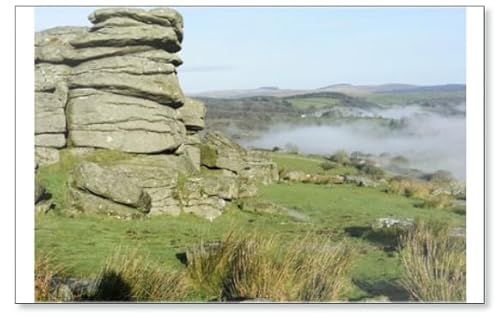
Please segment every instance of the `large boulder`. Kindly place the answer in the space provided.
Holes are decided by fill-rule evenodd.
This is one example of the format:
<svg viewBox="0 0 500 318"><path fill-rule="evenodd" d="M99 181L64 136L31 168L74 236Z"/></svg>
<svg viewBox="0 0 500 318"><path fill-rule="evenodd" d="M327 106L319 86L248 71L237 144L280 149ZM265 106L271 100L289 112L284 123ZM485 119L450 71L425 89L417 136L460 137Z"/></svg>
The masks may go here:
<svg viewBox="0 0 500 318"><path fill-rule="evenodd" d="M181 192L181 199L194 199L204 197L209 197L214 196L228 201L237 198L239 193L239 184L237 178L221 174L211 174L209 175L205 175L189 178L185 183L182 191Z"/></svg>
<svg viewBox="0 0 500 318"><path fill-rule="evenodd" d="M155 8L147 11L142 9L134 8L103 8L95 11L89 15L89 20L94 24L94 28L105 26L108 21L107 25L118 26L128 25L139 22L145 24L155 24L169 27L173 27L176 34L182 42L183 22L182 16L175 10L168 8ZM135 22L131 22L132 19Z"/></svg>
<svg viewBox="0 0 500 318"><path fill-rule="evenodd" d="M194 200L189 200L184 203L182 210L185 213L194 215L208 220L211 222L218 217L221 216L226 205L226 201L222 199L215 197L207 197Z"/></svg>
<svg viewBox="0 0 500 318"><path fill-rule="evenodd" d="M208 132L200 145L201 157L201 164L209 168L224 169L238 173L242 170L244 166L243 158L247 152L242 147L219 132Z"/></svg>
<svg viewBox="0 0 500 318"><path fill-rule="evenodd" d="M141 45L150 45L173 53L177 52L181 49L180 40L175 29L172 27L150 24L140 23L142 24L131 26L124 26L118 27L110 25L101 27L92 31L84 34L70 41L71 45L77 48L103 46L118 46Z"/></svg>
<svg viewBox="0 0 500 318"><path fill-rule="evenodd" d="M159 62L172 64L178 66L182 64L182 60L175 54L154 47L150 45L138 45L134 43L133 45L116 47L110 46L76 48L71 45L70 41L88 33L89 29L85 27L57 27L35 33L35 63L41 63L45 62L47 63L75 65L85 61L107 57L112 57L128 55L138 57L148 57ZM94 25L93 29L99 28Z"/></svg>
<svg viewBox="0 0 500 318"><path fill-rule="evenodd" d="M268 184L276 183L279 179L279 171L277 165L272 160L269 154L265 152L259 151L247 151L246 155L244 158L244 169L240 172L241 176L251 182L257 183Z"/></svg>
<svg viewBox="0 0 500 318"><path fill-rule="evenodd" d="M69 62L69 57L74 53L74 49L68 42L80 35L88 32L88 28L84 27L57 27L35 33L35 62L38 63L42 62L57 63Z"/></svg>
<svg viewBox="0 0 500 318"><path fill-rule="evenodd" d="M201 102L190 98L186 98L183 106L177 109L179 114L179 118L183 121L187 129L192 131L196 131L201 130L205 128L205 121L206 109L205 105Z"/></svg>
<svg viewBox="0 0 500 318"><path fill-rule="evenodd" d="M68 102L67 113L69 136L72 144L76 146L104 148L136 153L156 153L175 150L180 146L185 138L185 128L180 121L176 119L175 110L152 101L128 96L124 96L92 89L71 90L70 101Z"/></svg>
<svg viewBox="0 0 500 318"><path fill-rule="evenodd" d="M122 73L139 75L160 74L169 74L175 72L175 65L161 61L156 61L155 59L151 59L146 55L124 55L122 56L116 56L104 57L83 62L76 66L72 70L72 76L88 73L102 72L111 73Z"/></svg>
<svg viewBox="0 0 500 318"><path fill-rule="evenodd" d="M72 205L78 210L87 213L92 213L99 214L129 218L130 217L139 217L143 215L143 213L132 207L123 204L119 204L107 199L97 196L85 191L81 191L73 187L69 187L69 192Z"/></svg>
<svg viewBox="0 0 500 318"><path fill-rule="evenodd" d="M212 221L223 213L227 201L238 196L238 186L234 178L229 178L218 175L210 175L212 176L194 177L190 178L178 187L177 194L184 213L192 214Z"/></svg>
<svg viewBox="0 0 500 318"><path fill-rule="evenodd" d="M202 165L211 169L222 169L232 171L249 182L269 184L278 181L279 177L277 165L271 159L267 153L259 151L247 151L239 145L219 132L208 132L200 144L201 160Z"/></svg>
<svg viewBox="0 0 500 318"><path fill-rule="evenodd" d="M220 133L208 133L202 142L200 131L204 129L206 109L203 103L185 97L178 83L176 67L183 63L177 54L183 37L183 21L179 13L170 9L105 8L97 10L88 17L93 24L90 28L57 28L35 33L35 123L36 167L59 161L59 148L68 148L68 154L83 162L76 166L68 183L71 202L76 209L86 212L131 217L146 215L191 213L212 220L221 214L228 202L238 198L254 196L258 192L257 183L273 183L277 178L277 167L266 154L246 150ZM129 153L116 156L116 151Z"/></svg>
<svg viewBox="0 0 500 318"><path fill-rule="evenodd" d="M125 178L143 189L151 198L151 207L149 215L158 215L163 214L178 216L181 212L181 207L176 195L178 183L181 176L189 176L196 172L196 168L186 155L138 155L128 159L106 164L106 169Z"/></svg>
<svg viewBox="0 0 500 318"><path fill-rule="evenodd" d="M72 176L73 178L73 186L79 189L90 193L99 197L107 199L117 203L123 204L135 208L140 211L145 213L149 212L151 205L151 197L140 187L134 182L125 176L90 162L83 162L74 169Z"/></svg>
<svg viewBox="0 0 500 318"><path fill-rule="evenodd" d="M170 106L174 108L182 106L184 102L184 96L178 82L176 73L164 74L159 74L141 75L125 73L119 73L97 70L94 72L88 72L72 75L68 80L68 85L72 88L93 88L128 96L132 96L146 99Z"/></svg>
<svg viewBox="0 0 500 318"><path fill-rule="evenodd" d="M286 171L282 174L281 178L283 181L296 182L305 182L308 180L309 176L308 174L302 171Z"/></svg>

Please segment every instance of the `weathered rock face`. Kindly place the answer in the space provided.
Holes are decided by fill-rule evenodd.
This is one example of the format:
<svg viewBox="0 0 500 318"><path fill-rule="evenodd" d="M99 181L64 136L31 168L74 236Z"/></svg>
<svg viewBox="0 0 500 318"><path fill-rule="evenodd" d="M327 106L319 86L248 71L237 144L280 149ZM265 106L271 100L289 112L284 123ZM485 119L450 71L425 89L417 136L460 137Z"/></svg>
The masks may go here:
<svg viewBox="0 0 500 318"><path fill-rule="evenodd" d="M170 108L149 100L103 92L95 89L76 89L71 91L70 100L67 107L67 115L70 141L76 146L106 148L138 153L155 153L174 150L182 144L185 138L185 127L176 117L175 109Z"/></svg>
<svg viewBox="0 0 500 318"><path fill-rule="evenodd" d="M276 182L279 178L278 169L275 163L272 162L269 155L263 152L255 151L247 151L239 145L223 135L219 132L211 132L206 134L200 147L201 153L201 164L209 168L216 169L222 169L230 171L254 182L271 183Z"/></svg>
<svg viewBox="0 0 500 318"><path fill-rule="evenodd" d="M125 216L137 216L137 210L154 215L158 214L179 215L181 211L181 205L176 195L179 178L187 176L196 172L196 168L186 155L139 155L125 160L118 160L104 164L99 164L84 162L75 169L72 173L73 182L71 183L73 204L83 206L85 212L104 213ZM102 208L97 208L102 202L102 198L109 202ZM112 212L107 211L111 208Z"/></svg>
<svg viewBox="0 0 500 318"><path fill-rule="evenodd" d="M60 157L59 151L64 151L81 161L74 169L67 183L72 206L81 212L105 214L123 217L139 217L147 215L191 213L212 220L221 214L228 202L238 198L254 196L257 192L257 184L278 181L277 167L266 154L246 150L219 133L210 133L202 140L199 133L204 129L206 109L203 103L185 97L178 83L176 68L183 62L176 54L180 49L183 36L183 19L177 11L165 8L147 10L122 8L97 9L89 18L93 25L89 28L61 27L35 33L35 167L56 163ZM92 154L95 150L121 154L106 161L92 159Z"/></svg>
<svg viewBox="0 0 500 318"><path fill-rule="evenodd" d="M209 168L215 168L228 170L237 173L243 170L243 158L245 154L245 150L239 145L218 132L209 132L205 137L200 148L201 152L201 164Z"/></svg>
<svg viewBox="0 0 500 318"><path fill-rule="evenodd" d="M187 124L183 123L175 109L184 106L184 96L177 80L176 67L182 64L182 60L174 53L181 49L183 19L176 11L169 9L155 9L147 11L140 9L111 8L97 10L88 17L95 24L90 28L60 27L36 33L35 44L36 146L58 149L67 145L121 150L127 152L146 153L172 152L185 142ZM194 115L203 118L204 114L192 113L188 120L195 121ZM200 127L201 122L196 122L188 127Z"/></svg>
<svg viewBox="0 0 500 318"><path fill-rule="evenodd" d="M142 212L149 212L151 205L151 197L140 187L134 182L128 178L111 170L106 169L94 163L83 162L73 171L73 186L81 190L89 192L95 195L112 201L118 203L133 207Z"/></svg>
<svg viewBox="0 0 500 318"><path fill-rule="evenodd" d="M201 102L187 97L183 106L177 110L178 112L178 116L184 123L187 129L191 131L196 131L201 130L205 128L205 118L206 110L205 105Z"/></svg>
<svg viewBox="0 0 500 318"><path fill-rule="evenodd" d="M35 166L43 166L52 164L58 162L60 157L59 155L59 151L58 150L54 148L44 147L35 147Z"/></svg>

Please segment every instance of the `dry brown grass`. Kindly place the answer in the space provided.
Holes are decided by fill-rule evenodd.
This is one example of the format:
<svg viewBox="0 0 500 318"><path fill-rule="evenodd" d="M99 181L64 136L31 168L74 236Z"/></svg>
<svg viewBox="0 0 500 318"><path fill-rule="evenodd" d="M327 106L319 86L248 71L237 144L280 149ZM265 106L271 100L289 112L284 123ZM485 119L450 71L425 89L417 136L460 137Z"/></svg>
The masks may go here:
<svg viewBox="0 0 500 318"><path fill-rule="evenodd" d="M100 274L98 279L97 290L93 298L99 301L141 301L145 302L152 301L177 301L185 299L187 292L186 277L182 272L161 266L152 260L146 255L141 254L136 250L127 251L117 250L108 260Z"/></svg>
<svg viewBox="0 0 500 318"><path fill-rule="evenodd" d="M275 237L263 237L257 234L245 234L230 232L217 247L207 248L202 244L198 247L190 250L188 254L188 273L196 287L200 288L222 300L249 299L259 298L274 301L337 301L341 299L341 293L348 283L347 272L353 260L353 252L342 242L334 245L326 239L321 239L310 236L291 242L285 242Z"/></svg>
<svg viewBox="0 0 500 318"><path fill-rule="evenodd" d="M448 208L453 206L452 196L445 194L438 194L436 195L430 195L424 198L422 198L422 203L418 205L418 207L427 208L432 208L443 209Z"/></svg>
<svg viewBox="0 0 500 318"><path fill-rule="evenodd" d="M409 197L423 199L429 197L436 188L436 186L430 182L413 179L409 178L401 177L393 177L389 182L389 191L400 194Z"/></svg>
<svg viewBox="0 0 500 318"><path fill-rule="evenodd" d="M418 221L414 228L408 233L402 237L402 247L400 251L403 265L406 271L406 275L402 281L402 285L415 301L440 302L465 301L466 289L466 265L465 242L464 238L450 236L451 230L450 226L443 223L426 224Z"/></svg>
<svg viewBox="0 0 500 318"><path fill-rule="evenodd" d="M35 255L35 302L53 302L59 300L56 293L52 287L51 289L51 283L55 277L60 277L64 274L65 270L63 266L56 262L51 254L45 253Z"/></svg>
<svg viewBox="0 0 500 318"><path fill-rule="evenodd" d="M418 207L443 209L453 206L453 200L452 196L444 193L435 194L435 191L439 188L439 184L434 182L418 180L404 177L394 177L389 182L389 191L403 195L407 197L422 200Z"/></svg>

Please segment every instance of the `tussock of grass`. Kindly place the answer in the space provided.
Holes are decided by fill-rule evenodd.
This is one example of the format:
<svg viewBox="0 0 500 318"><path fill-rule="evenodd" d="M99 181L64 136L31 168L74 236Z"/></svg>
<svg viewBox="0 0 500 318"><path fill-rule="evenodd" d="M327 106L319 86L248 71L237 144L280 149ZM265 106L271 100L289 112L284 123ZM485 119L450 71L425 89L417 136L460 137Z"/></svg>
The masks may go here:
<svg viewBox="0 0 500 318"><path fill-rule="evenodd" d="M452 196L444 193L436 194L434 192L438 187L436 182L424 181L402 177L394 177L389 182L389 191L391 192L400 194L410 198L420 199L422 202L416 205L415 207L433 209L445 209L453 206Z"/></svg>
<svg viewBox="0 0 500 318"><path fill-rule="evenodd" d="M58 301L58 297L51 285L51 283L55 277L59 277L64 274L65 270L63 266L56 262L53 257L49 254L44 253L39 255L37 254L35 258L35 302L49 302Z"/></svg>
<svg viewBox="0 0 500 318"><path fill-rule="evenodd" d="M402 237L402 247L400 251L403 265L406 271L406 275L402 281L402 287L406 289L415 301L435 302L465 301L466 289L466 282L465 239L451 236L451 227L443 223L427 223L417 222L413 229Z"/></svg>
<svg viewBox="0 0 500 318"><path fill-rule="evenodd" d="M276 237L263 237L256 234L244 234L231 232L216 246L207 247L203 244L189 251L187 271L195 286L219 299L227 300L260 298L275 301L336 301L341 299L341 293L348 284L347 273L353 258L353 253L343 242L333 245L326 240L310 237L292 242L284 242Z"/></svg>
<svg viewBox="0 0 500 318"><path fill-rule="evenodd" d="M177 301L185 299L188 292L186 280L183 273L158 264L154 262L147 256L142 255L137 250L127 251L123 251L119 250L110 257L99 275L96 293L92 298L99 301Z"/></svg>
<svg viewBox="0 0 500 318"><path fill-rule="evenodd" d="M423 202L417 205L417 206L421 208L442 209L449 208L453 206L452 198L450 195L444 194L439 194L437 195L432 195L422 198Z"/></svg>
<svg viewBox="0 0 500 318"><path fill-rule="evenodd" d="M403 195L407 197L423 199L428 197L435 189L435 187L432 183L404 177L393 177L389 182L389 191L395 193Z"/></svg>

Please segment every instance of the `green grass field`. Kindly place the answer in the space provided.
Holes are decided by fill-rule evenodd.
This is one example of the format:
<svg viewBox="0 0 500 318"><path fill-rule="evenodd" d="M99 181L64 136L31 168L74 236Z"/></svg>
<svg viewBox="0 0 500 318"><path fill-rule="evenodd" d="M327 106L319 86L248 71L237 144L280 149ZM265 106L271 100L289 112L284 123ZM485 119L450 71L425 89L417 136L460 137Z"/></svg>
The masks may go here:
<svg viewBox="0 0 500 318"><path fill-rule="evenodd" d="M380 105L391 105L396 104L400 105L411 104L440 103L455 102L459 102L465 100L465 91L446 91L438 92L435 91L431 92L416 92L394 93L384 93L370 94L364 97L365 101L376 103Z"/></svg>
<svg viewBox="0 0 500 318"><path fill-rule="evenodd" d="M302 110L310 110L314 109L318 110L327 107L342 106L342 103L338 100L333 98L321 97L307 97L305 98L292 98L288 99L291 104L295 109Z"/></svg>
<svg viewBox="0 0 500 318"><path fill-rule="evenodd" d="M57 208L55 212L37 216L35 224L36 253L51 253L56 260L64 265L73 277L95 277L109 256L119 248L134 248L169 266L180 269L184 266L177 257L189 247L202 241L219 240L231 229L241 229L289 237L303 236L311 233L326 236L334 240L346 238L357 252L357 258L351 274L353 283L346 297L352 300L384 294L397 299L402 296L399 290L394 290L391 282L400 278L403 270L396 252L387 248L391 243L391 237L377 236L370 232L370 226L377 218L388 217L434 220L443 220L456 226L465 226L465 216L455 213L450 209L425 209L416 207L420 201L374 188L357 187L352 185L276 184L261 187L258 200L277 204L290 211L290 215L282 214L251 213L242 211L235 204L231 204L223 215L212 222L189 215L177 217L161 216L151 218L128 220L99 216L65 213L68 204L64 181L75 160L74 156L64 155L61 163L39 169L39 178L52 194ZM316 173L323 172L319 165L323 161L320 157L273 153L273 158L281 168ZM106 160L95 155L92 160ZM328 173L342 173L341 171L329 170Z"/></svg>

